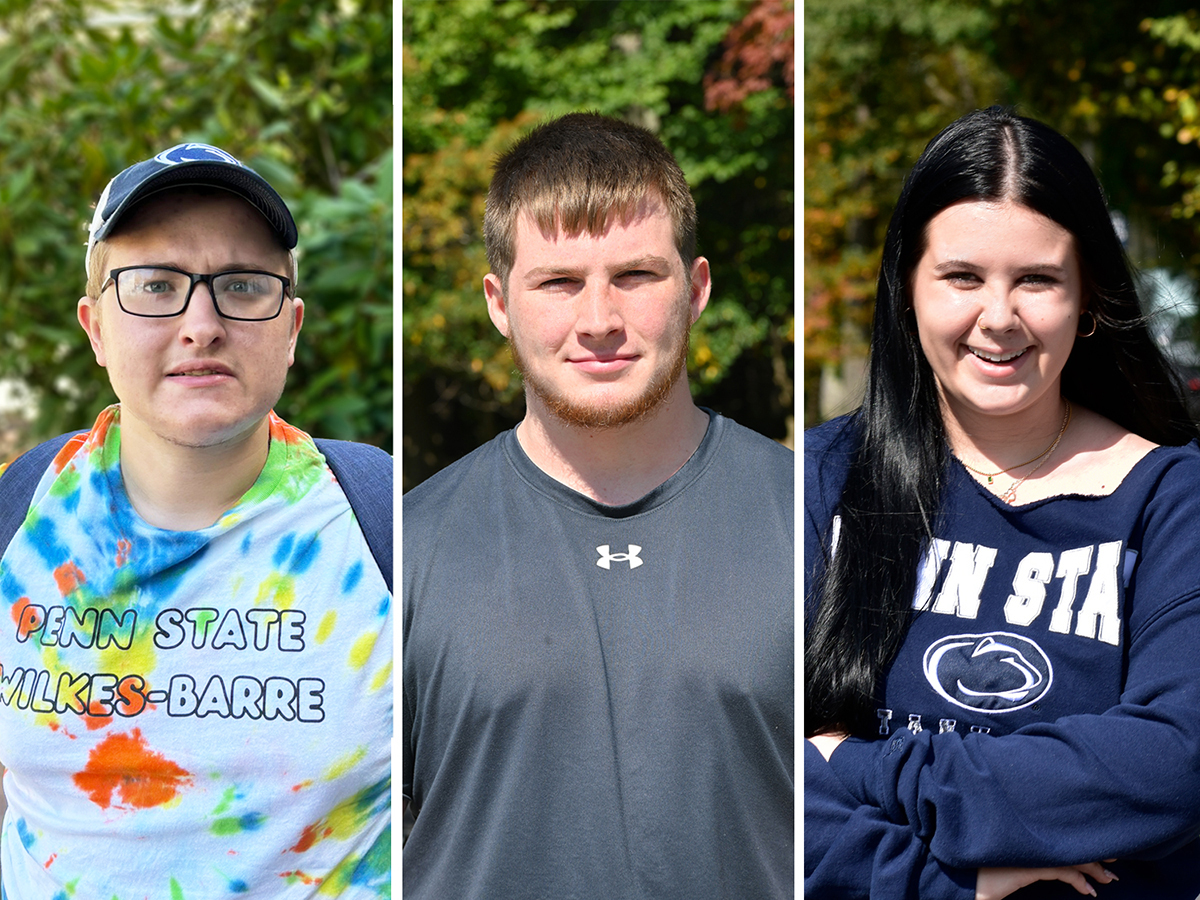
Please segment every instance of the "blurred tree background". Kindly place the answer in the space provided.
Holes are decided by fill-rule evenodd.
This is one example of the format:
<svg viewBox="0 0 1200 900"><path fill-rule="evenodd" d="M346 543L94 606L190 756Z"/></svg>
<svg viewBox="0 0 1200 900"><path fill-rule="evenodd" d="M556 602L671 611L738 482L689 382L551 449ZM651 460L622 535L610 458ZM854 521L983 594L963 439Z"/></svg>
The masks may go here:
<svg viewBox="0 0 1200 900"><path fill-rule="evenodd" d="M794 364L794 8L788 0L450 0L407 0L403 5L403 471L406 490L519 420L523 412L522 391L505 343L487 317L481 282L488 269L481 236L484 202L493 159L539 121L574 110L592 110L633 121L653 130L677 157L692 187L699 211L699 252L712 263L714 287L710 304L691 334L689 369L696 400L770 436L787 441L792 431Z"/></svg>
<svg viewBox="0 0 1200 900"><path fill-rule="evenodd" d="M9 402L0 461L48 434L89 426L101 407L115 399L75 319L76 300L84 291L84 247L93 205L107 181L121 169L181 141L204 141L226 149L267 177L290 205L299 227L299 294L307 300L304 331L279 413L293 424L320 436L359 439L392 449L392 7L383 0L198 0L177 4L132 0L5 0L0 6L0 383Z"/></svg>
<svg viewBox="0 0 1200 900"><path fill-rule="evenodd" d="M1020 113L1045 121L1069 136L1093 163L1114 211L1123 216L1129 231L1128 251L1135 265L1198 277L1200 267L1200 15L1186 4L1140 0L1095 0L1086 4L1056 0L832 0L805 5L804 220L804 387L806 426L857 404L857 374L866 349L884 232L906 173L931 137L963 113L995 103L1017 106ZM832 397L838 382L846 382L849 398Z"/></svg>

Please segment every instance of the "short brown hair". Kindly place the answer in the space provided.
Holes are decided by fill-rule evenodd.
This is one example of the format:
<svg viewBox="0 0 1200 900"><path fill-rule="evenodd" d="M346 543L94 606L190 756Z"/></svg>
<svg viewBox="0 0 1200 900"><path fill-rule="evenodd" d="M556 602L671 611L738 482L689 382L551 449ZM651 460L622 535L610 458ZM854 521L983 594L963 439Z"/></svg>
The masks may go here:
<svg viewBox="0 0 1200 900"><path fill-rule="evenodd" d="M649 192L657 194L666 206L672 222L675 243L686 270L696 254L696 207L681 168L659 139L642 127L595 113L573 113L540 125L498 158L487 198L484 226L485 246L491 271L506 283L515 261L516 222L519 215L526 212L542 231L561 229L568 235L601 234L614 214L626 222Z"/></svg>

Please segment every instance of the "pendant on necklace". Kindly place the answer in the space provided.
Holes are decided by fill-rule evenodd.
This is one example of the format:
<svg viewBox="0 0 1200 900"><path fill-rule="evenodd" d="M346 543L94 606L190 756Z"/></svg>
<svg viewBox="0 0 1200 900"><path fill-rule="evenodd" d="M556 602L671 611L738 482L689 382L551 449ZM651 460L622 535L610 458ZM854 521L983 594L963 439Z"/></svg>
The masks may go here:
<svg viewBox="0 0 1200 900"><path fill-rule="evenodd" d="M989 475L987 477L987 482L989 485L993 483L993 476Z"/></svg>
<svg viewBox="0 0 1200 900"><path fill-rule="evenodd" d="M1000 495L1003 502L1011 505L1015 500L1016 484L1011 486Z"/></svg>

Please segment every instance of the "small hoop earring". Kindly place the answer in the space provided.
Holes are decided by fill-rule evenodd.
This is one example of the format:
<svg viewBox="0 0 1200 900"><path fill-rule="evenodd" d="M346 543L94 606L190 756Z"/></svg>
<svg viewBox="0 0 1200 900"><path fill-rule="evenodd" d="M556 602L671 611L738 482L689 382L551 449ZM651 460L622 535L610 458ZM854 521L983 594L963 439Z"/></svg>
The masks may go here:
<svg viewBox="0 0 1200 900"><path fill-rule="evenodd" d="M1077 329L1077 336L1084 338L1091 337L1096 333L1098 325L1098 320L1094 313L1085 309L1080 316L1080 320L1082 323L1082 316L1086 314L1091 317L1091 327L1086 333Z"/></svg>

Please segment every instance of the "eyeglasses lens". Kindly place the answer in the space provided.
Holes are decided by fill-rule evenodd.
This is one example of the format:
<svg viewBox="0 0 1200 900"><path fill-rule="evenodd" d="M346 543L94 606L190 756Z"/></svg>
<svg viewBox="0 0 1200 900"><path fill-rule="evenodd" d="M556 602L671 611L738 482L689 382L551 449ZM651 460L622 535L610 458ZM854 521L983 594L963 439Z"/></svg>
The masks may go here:
<svg viewBox="0 0 1200 900"><path fill-rule="evenodd" d="M116 284L119 303L126 312L141 316L164 317L180 314L186 306L193 276L171 269L143 267L126 269L118 273ZM278 314L283 299L284 281L280 276L257 272L225 272L205 278L213 294L219 312L224 317L238 319L270 319Z"/></svg>

